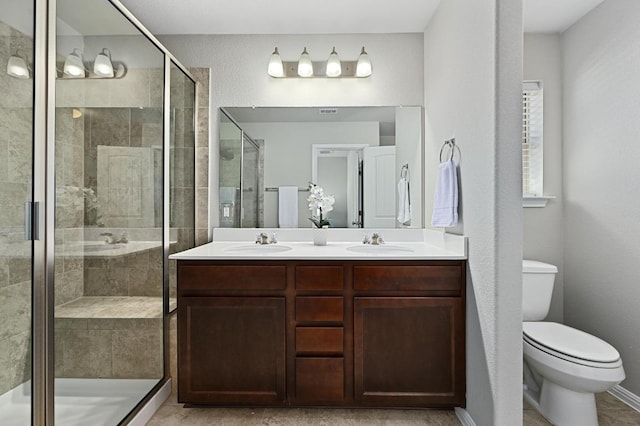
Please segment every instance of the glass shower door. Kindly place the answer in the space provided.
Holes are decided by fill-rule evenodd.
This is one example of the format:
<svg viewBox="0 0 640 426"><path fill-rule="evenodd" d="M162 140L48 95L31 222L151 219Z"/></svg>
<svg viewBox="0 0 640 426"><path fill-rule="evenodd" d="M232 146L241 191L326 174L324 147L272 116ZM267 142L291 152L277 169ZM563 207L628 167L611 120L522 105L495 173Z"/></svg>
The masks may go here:
<svg viewBox="0 0 640 426"><path fill-rule="evenodd" d="M220 226L226 228L236 228L241 227L241 205L239 193L241 186L242 146L243 131L221 110L219 134L220 146L220 160L219 164L220 208L219 214L220 220Z"/></svg>
<svg viewBox="0 0 640 426"><path fill-rule="evenodd" d="M253 228L260 227L259 220L259 199L260 189L259 180L260 172L259 168L260 162L260 150L257 144L243 132L243 143L242 148L243 152L242 159L242 204L242 214L241 227L246 228Z"/></svg>
<svg viewBox="0 0 640 426"><path fill-rule="evenodd" d="M62 425L117 425L164 376L163 340L164 302L163 228L164 78L165 56L158 48L109 2L102 0L58 0L56 38L57 67L55 110L55 276L54 284L55 422ZM113 75L94 67L98 59L113 66Z"/></svg>
<svg viewBox="0 0 640 426"><path fill-rule="evenodd" d="M169 254L189 249L195 246L195 105L196 89L195 82L171 60L170 73L170 96L171 118L169 151L170 155L169 168L169 228ZM169 259L169 301L168 312L177 309L177 262Z"/></svg>
<svg viewBox="0 0 640 426"><path fill-rule="evenodd" d="M32 274L33 270L32 243L25 234L29 216L26 211L33 192L33 107L34 83L32 69L34 54L33 4L27 1L4 4L0 10L0 91L0 183L0 420L3 425L29 425L31 420L32 336Z"/></svg>

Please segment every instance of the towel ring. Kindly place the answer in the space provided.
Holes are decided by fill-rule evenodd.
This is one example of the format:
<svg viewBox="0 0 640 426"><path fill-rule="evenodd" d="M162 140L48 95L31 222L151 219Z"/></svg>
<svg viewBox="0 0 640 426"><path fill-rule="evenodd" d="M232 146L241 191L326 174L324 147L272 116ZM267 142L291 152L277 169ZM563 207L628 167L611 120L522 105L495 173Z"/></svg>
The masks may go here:
<svg viewBox="0 0 640 426"><path fill-rule="evenodd" d="M442 163L443 162L442 157L443 152L445 148L447 145L450 149L450 157L448 161L449 161L453 160L455 148L456 147L455 142L455 138L453 138L449 140L445 140L445 141L441 147L439 158L440 163Z"/></svg>
<svg viewBox="0 0 640 426"><path fill-rule="evenodd" d="M400 178L404 178L408 179L409 177L409 167L408 163L405 163L402 167L400 174Z"/></svg>

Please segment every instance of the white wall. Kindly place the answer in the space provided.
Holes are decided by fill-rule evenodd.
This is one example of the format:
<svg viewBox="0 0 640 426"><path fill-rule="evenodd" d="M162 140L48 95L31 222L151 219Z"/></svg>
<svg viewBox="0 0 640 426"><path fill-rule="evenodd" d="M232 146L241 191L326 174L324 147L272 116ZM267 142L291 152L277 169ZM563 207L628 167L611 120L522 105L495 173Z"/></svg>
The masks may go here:
<svg viewBox="0 0 640 426"><path fill-rule="evenodd" d="M524 208L523 213L523 258L543 261L558 266L559 272L556 277L550 312L546 320L559 322L563 322L563 284L564 280L563 239L564 235L563 220L562 161L562 59L560 34L524 34L524 80L543 81L544 105L544 132L543 136L544 194L558 197L550 201L545 208Z"/></svg>
<svg viewBox="0 0 640 426"><path fill-rule="evenodd" d="M360 106L423 105L423 34L356 34L352 35L231 35L209 36L158 36L159 40L187 67L211 67L211 124L210 181L211 225L218 226L218 169L218 150L217 133L218 107L226 106ZM267 63L274 46L278 46L283 60L297 60L303 47L307 47L313 60L325 60L334 45L344 60L355 60L364 44L373 64L373 75L366 79L273 79L266 74Z"/></svg>
<svg viewBox="0 0 640 426"><path fill-rule="evenodd" d="M522 245L521 170L521 99L522 77L522 12L520 2L501 0L486 0L470 2L465 0L443 1L425 32L425 143L427 224L430 220L438 152L444 140L455 136L462 153L460 162L461 192L461 224L452 230L469 237L469 261L467 291L467 410L478 425L519 425L522 421L521 268Z"/></svg>
<svg viewBox="0 0 640 426"><path fill-rule="evenodd" d="M411 218L410 227L415 228L423 228L423 184L422 161L424 154L422 139L423 129L422 119L423 111L421 107L409 107L407 108L396 108L396 173L399 177L403 165L407 164L409 168L409 177L410 183L409 187L411 208ZM398 221L395 226L399 226Z"/></svg>
<svg viewBox="0 0 640 426"><path fill-rule="evenodd" d="M562 38L564 83L563 97L564 105L564 157L565 239L564 315L566 323L601 337L616 347L621 354L627 376L622 386L640 396L640 334L637 329L640 322L640 281L638 273L640 254L640 129L640 52L638 48L640 37L640 2L633 0L607 0L567 31Z"/></svg>
<svg viewBox="0 0 640 426"><path fill-rule="evenodd" d="M290 185L306 188L312 177L312 157L311 150L313 144L367 144L374 146L379 144L379 122L341 122L319 123L300 122L286 123L243 123L242 127L251 138L264 140L264 187L276 187L284 185ZM265 192L264 199L264 227L278 227L278 192ZM300 192L298 206L298 226L303 228L312 226L308 219L311 215L306 200L308 193Z"/></svg>

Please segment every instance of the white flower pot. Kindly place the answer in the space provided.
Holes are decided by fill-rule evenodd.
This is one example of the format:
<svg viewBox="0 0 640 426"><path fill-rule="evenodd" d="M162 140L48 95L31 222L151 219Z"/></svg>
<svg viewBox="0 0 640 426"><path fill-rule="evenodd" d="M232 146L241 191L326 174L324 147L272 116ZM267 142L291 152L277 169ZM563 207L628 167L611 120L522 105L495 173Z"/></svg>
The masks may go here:
<svg viewBox="0 0 640 426"><path fill-rule="evenodd" d="M327 226L322 228L313 228L313 239L314 245L323 246L327 244L327 236L328 230Z"/></svg>

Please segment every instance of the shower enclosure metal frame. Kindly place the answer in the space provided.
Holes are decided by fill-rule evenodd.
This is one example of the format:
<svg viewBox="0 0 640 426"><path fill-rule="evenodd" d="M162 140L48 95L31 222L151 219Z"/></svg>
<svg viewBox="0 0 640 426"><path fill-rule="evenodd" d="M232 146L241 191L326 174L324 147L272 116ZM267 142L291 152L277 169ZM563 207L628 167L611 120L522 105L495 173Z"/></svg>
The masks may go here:
<svg viewBox="0 0 640 426"><path fill-rule="evenodd" d="M42 426L54 424L54 385L55 375L54 352L54 264L55 258L54 245L56 189L55 184L55 157L56 59L56 0L34 0L35 9L34 34L34 85L33 130L33 193L29 209L33 251L32 288L32 425ZM163 376L149 393L122 422L130 421L168 380L169 362L168 334L169 326L168 312L169 280L168 256L169 252L169 221L170 209L169 200L170 134L167 130L170 124L170 90L169 73L172 62L195 84L194 125L197 121L198 86L192 74L118 0L105 0L112 4L135 27L164 54L163 183L163 317L164 361ZM197 131L194 136L197 144Z"/></svg>
<svg viewBox="0 0 640 426"><path fill-rule="evenodd" d="M245 187L244 176L245 167L244 158L244 147L245 139L254 147L259 154L261 150L261 148L244 130L224 108L220 108L220 110L229 121L235 125L241 131L240 140L240 187L239 189L240 199L239 229L243 227L244 213L244 191ZM258 212L256 208L256 225L259 221L257 216ZM259 197L257 193L255 197Z"/></svg>

